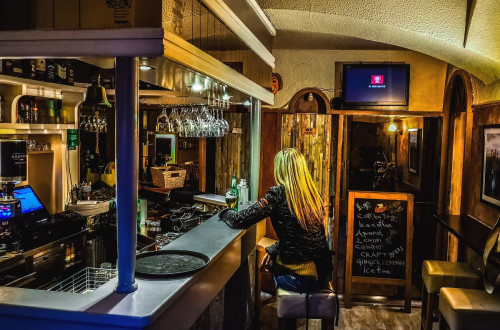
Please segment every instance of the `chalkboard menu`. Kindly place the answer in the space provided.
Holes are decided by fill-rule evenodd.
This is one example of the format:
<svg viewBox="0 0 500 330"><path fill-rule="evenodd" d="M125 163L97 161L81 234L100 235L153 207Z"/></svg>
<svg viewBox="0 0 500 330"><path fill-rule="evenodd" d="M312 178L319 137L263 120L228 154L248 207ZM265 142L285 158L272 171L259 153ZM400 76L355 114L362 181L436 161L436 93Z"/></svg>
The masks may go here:
<svg viewBox="0 0 500 330"><path fill-rule="evenodd" d="M404 193L364 191L350 191L348 205L348 228L346 256L345 306L350 307L352 288L352 283L365 283L401 286L405 286L405 311L411 311L411 263L413 228L413 195Z"/></svg>
<svg viewBox="0 0 500 330"><path fill-rule="evenodd" d="M369 199L362 198L355 198L354 203L353 253L353 257L352 275L356 276L405 279L406 238L407 202L399 200Z"/></svg>

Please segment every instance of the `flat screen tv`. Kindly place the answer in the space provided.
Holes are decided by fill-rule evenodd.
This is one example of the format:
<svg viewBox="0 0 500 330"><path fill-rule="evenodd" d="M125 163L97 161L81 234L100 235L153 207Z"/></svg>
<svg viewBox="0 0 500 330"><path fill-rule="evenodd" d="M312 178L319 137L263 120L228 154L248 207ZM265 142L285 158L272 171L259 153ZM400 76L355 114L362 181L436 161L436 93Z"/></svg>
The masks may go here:
<svg viewBox="0 0 500 330"><path fill-rule="evenodd" d="M406 64L345 64L343 67L342 92L342 109L376 109L399 110L407 109L408 105L409 91L410 66Z"/></svg>

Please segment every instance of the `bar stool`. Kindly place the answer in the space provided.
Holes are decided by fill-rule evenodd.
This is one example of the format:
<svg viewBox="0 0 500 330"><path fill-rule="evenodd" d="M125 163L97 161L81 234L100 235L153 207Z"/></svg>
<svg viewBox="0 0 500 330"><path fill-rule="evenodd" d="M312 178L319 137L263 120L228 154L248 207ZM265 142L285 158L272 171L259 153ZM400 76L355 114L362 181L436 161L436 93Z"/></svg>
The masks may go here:
<svg viewBox="0 0 500 330"><path fill-rule="evenodd" d="M334 320L338 315L338 300L336 294L332 291L326 289L310 292L310 294L287 291L282 289L278 289L276 294L278 322L278 329L296 329L298 318L321 319L321 330L334 329Z"/></svg>
<svg viewBox="0 0 500 330"><path fill-rule="evenodd" d="M483 290L466 289L458 288L441 288L439 298L439 309L441 314L440 321L440 329L444 329L451 328L452 330L459 329L479 329L484 330L495 329L499 329L500 325L500 293L490 294Z"/></svg>
<svg viewBox="0 0 500 330"><path fill-rule="evenodd" d="M422 288L422 301L421 328L426 330L431 329L434 321L433 313L435 306L435 302L440 289L446 287L473 288L471 289L481 288L481 277L468 263L431 260L424 260L422 270L423 285Z"/></svg>

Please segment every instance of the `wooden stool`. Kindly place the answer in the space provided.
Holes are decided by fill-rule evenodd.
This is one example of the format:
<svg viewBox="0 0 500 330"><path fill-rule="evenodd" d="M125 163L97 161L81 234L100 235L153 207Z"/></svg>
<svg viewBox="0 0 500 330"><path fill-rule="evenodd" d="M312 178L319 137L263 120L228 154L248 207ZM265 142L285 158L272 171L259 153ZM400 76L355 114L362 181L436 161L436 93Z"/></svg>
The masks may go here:
<svg viewBox="0 0 500 330"><path fill-rule="evenodd" d="M459 329L479 329L483 330L496 329L500 329L500 294L496 293L490 294L483 290L466 289L456 288L443 288L440 290L439 303L439 309L441 314L440 321L440 329L444 329L451 328L452 330Z"/></svg>
<svg viewBox="0 0 500 330"><path fill-rule="evenodd" d="M481 280L480 276L468 263L431 260L424 260L422 270L423 285L422 288L422 303L421 326L424 330L432 329L432 324L434 320L433 313L435 306L436 299L440 289L444 287L473 288L471 289L481 288Z"/></svg>
<svg viewBox="0 0 500 330"><path fill-rule="evenodd" d="M306 294L288 291L282 289L278 289L276 294L277 302L278 328L281 329L296 329L298 318L321 319L321 330L334 329L334 320L337 316L337 299L336 294L328 290L322 290L314 291L309 293L308 306L309 311L306 314Z"/></svg>

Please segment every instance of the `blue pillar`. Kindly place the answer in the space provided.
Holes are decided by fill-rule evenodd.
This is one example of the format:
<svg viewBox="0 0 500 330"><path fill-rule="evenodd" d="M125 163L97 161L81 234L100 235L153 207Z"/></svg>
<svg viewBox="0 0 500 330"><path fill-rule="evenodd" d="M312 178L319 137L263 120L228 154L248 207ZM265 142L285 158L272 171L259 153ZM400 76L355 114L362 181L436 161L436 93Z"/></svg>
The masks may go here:
<svg viewBox="0 0 500 330"><path fill-rule="evenodd" d="M138 289L135 280L135 267L137 232L138 165L138 150L139 146L138 133L138 59L133 57L116 57L116 83L115 100L116 104L115 115L116 134L115 141L116 179L116 197L117 217L118 281L115 291L121 293L129 293Z"/></svg>
<svg viewBox="0 0 500 330"><path fill-rule="evenodd" d="M258 197L259 182L260 174L260 158L261 136L261 102L259 99L251 98L250 113L250 181L249 179L250 187L250 201L257 201Z"/></svg>

